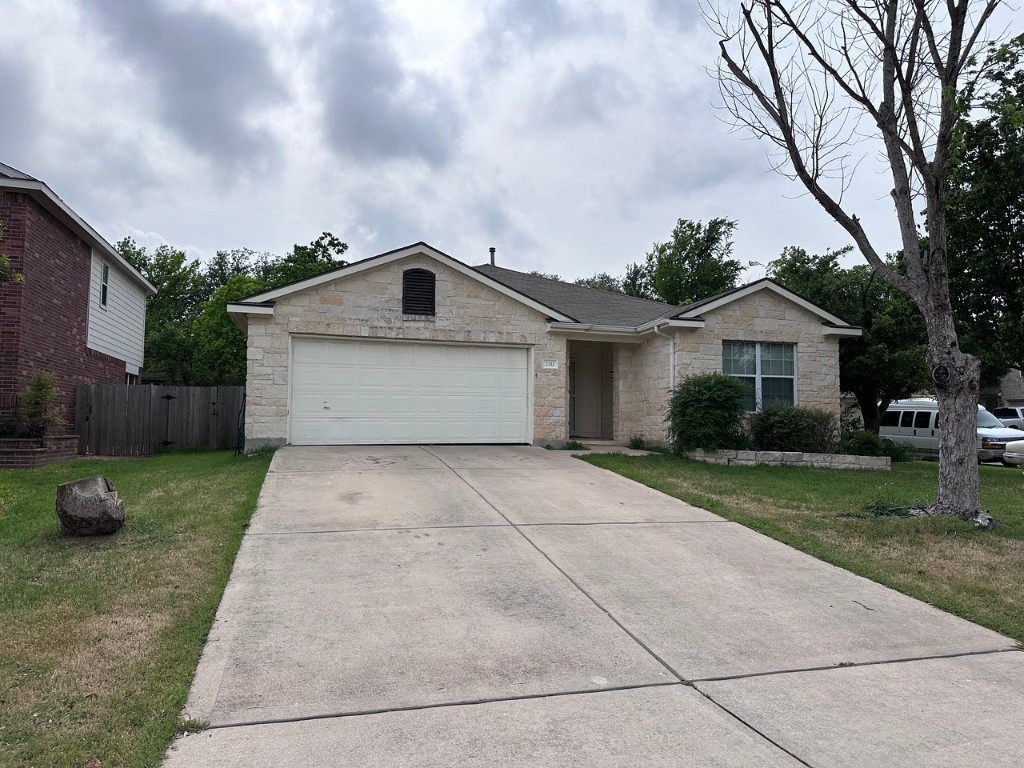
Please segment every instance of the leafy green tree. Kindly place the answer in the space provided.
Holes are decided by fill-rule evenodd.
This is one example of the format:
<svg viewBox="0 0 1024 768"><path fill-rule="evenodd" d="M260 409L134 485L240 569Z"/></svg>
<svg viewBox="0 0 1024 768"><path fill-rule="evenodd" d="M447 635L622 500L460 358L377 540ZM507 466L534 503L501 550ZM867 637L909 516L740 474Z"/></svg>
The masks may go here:
<svg viewBox="0 0 1024 768"><path fill-rule="evenodd" d="M197 260L189 260L184 251L163 243L152 251L138 245L130 236L117 243L118 252L154 285L158 293L147 297L145 344L145 367L147 371L163 373L168 384L189 385L195 383L191 361L192 345L192 324L206 297L206 285Z"/></svg>
<svg viewBox="0 0 1024 768"><path fill-rule="evenodd" d="M893 400L904 398L931 385L925 361L927 336L922 316L907 296L880 279L875 271L865 264L842 268L838 259L852 251L852 246L814 256L800 247L786 247L779 258L769 263L767 272L770 278L840 318L863 328L863 336L841 339L839 357L841 390L855 395L861 411L865 428L877 434L882 415Z"/></svg>
<svg viewBox="0 0 1024 768"><path fill-rule="evenodd" d="M253 276L257 269L257 264L270 258L271 254L260 254L247 248L217 251L214 257L207 262L203 271L206 292L210 295L219 288L225 285L236 276Z"/></svg>
<svg viewBox="0 0 1024 768"><path fill-rule="evenodd" d="M348 245L331 233L325 231L316 240L305 246L296 244L290 253L283 257L266 256L257 260L255 272L269 289L306 279L346 266L346 262L340 258L348 250Z"/></svg>
<svg viewBox="0 0 1024 768"><path fill-rule="evenodd" d="M256 278L243 274L237 274L215 290L212 296L205 302L201 314L194 320L193 331L194 348L192 357L194 374L197 383L203 385L243 385L246 379L246 340L244 334L227 313L226 307L229 302L238 300L264 290L265 284Z"/></svg>
<svg viewBox="0 0 1024 768"><path fill-rule="evenodd" d="M1002 46L992 46L979 78L963 91L964 114L957 124L952 156L947 213L949 240L950 291L962 347L982 360L982 380L990 383L1002 376L1008 368L1024 365L1024 35L1020 35ZM982 114L971 121L971 105Z"/></svg>
<svg viewBox="0 0 1024 768"><path fill-rule="evenodd" d="M741 262L730 258L732 247L732 235L738 223L722 218L715 218L706 223L684 219L678 220L669 243L655 243L644 264L628 264L622 290L628 295L655 300L677 305L684 305L736 287L742 270Z"/></svg>
<svg viewBox="0 0 1024 768"><path fill-rule="evenodd" d="M295 245L285 257L243 249L220 251L204 266L197 260L189 260L184 252L165 244L150 251L127 236L117 244L118 252L157 288L157 294L147 299L145 357L146 372L162 372L169 384L192 385L240 384L245 378L245 338L226 313L227 302L346 266L340 258L349 247L333 234L326 232L308 245Z"/></svg>
<svg viewBox="0 0 1024 768"><path fill-rule="evenodd" d="M574 281L575 285L607 291L613 293L623 293L622 283L622 279L613 276L606 272L601 272L589 277L580 278Z"/></svg>
<svg viewBox="0 0 1024 768"><path fill-rule="evenodd" d="M559 281L564 281L560 275L551 273L544 273L538 270L531 270L528 274L534 276L541 277L547 279Z"/></svg>
<svg viewBox="0 0 1024 768"><path fill-rule="evenodd" d="M0 251L0 284L8 282L22 282L24 278L21 274L14 271L10 264L9 256ZM4 241L6 230L6 221L0 218L0 241Z"/></svg>

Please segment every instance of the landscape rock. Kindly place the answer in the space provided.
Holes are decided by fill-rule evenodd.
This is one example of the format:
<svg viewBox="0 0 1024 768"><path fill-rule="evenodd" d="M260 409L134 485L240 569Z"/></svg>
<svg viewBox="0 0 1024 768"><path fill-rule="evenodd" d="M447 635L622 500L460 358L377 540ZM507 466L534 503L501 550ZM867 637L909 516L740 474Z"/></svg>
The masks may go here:
<svg viewBox="0 0 1024 768"><path fill-rule="evenodd" d="M57 489L56 504L56 513L64 528L75 535L105 535L113 533L121 528L125 519L124 501L118 497L115 487L105 477L95 476L59 485Z"/></svg>

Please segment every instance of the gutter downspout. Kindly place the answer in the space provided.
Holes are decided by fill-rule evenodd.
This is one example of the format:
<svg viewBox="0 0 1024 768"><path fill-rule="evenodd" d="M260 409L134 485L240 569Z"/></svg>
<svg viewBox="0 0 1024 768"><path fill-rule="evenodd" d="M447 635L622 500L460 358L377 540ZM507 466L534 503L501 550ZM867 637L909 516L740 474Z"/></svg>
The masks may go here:
<svg viewBox="0 0 1024 768"><path fill-rule="evenodd" d="M655 334L669 339L670 343L669 358L669 387L670 391L675 389L676 368L675 365L675 334L665 334L660 329L670 321L666 320L659 324L655 324L653 327Z"/></svg>

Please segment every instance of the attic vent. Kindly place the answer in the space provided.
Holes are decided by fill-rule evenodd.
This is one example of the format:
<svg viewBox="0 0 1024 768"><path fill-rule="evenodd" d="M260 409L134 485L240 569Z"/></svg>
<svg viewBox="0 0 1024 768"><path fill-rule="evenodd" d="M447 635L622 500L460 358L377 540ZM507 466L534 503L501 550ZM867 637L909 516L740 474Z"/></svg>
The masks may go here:
<svg viewBox="0 0 1024 768"><path fill-rule="evenodd" d="M421 269L411 269L403 272L403 293L402 308L403 314L416 315L435 315L435 285L436 279L434 273Z"/></svg>

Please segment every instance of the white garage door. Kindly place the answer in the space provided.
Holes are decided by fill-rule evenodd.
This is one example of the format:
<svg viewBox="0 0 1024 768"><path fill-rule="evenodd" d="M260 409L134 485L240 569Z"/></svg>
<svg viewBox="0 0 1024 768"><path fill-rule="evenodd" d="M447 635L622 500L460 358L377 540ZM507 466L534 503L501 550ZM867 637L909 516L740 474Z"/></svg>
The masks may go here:
<svg viewBox="0 0 1024 768"><path fill-rule="evenodd" d="M301 445L405 443L523 443L528 441L529 401L528 349L401 342L295 338L293 342L291 420L291 443Z"/></svg>

